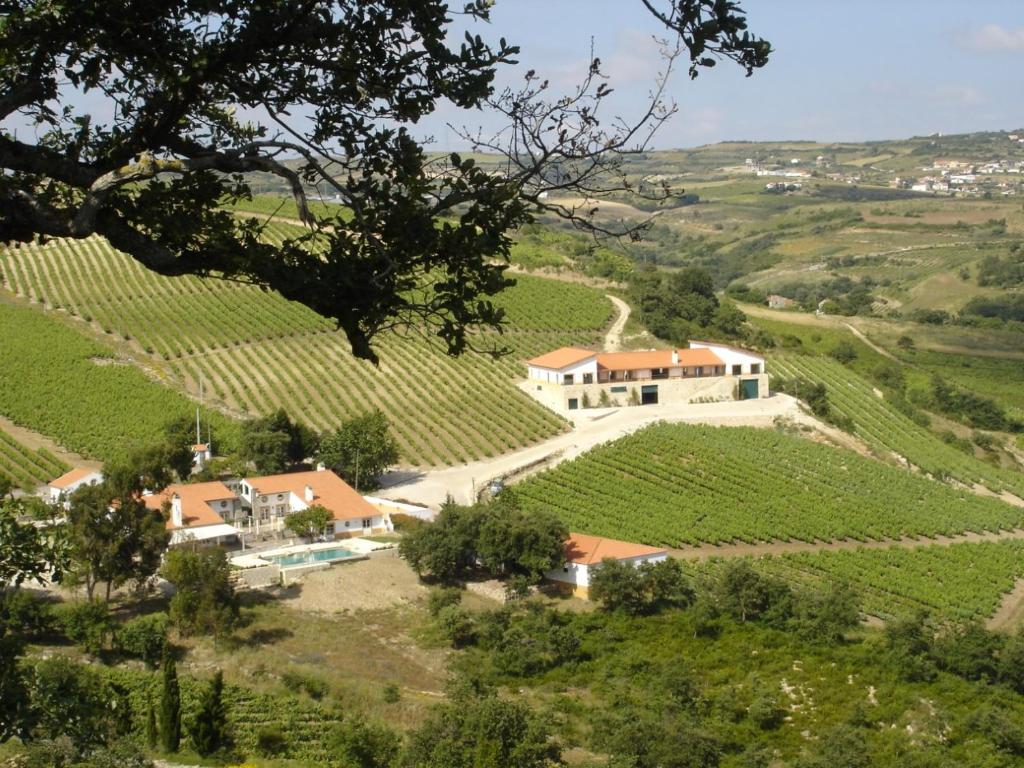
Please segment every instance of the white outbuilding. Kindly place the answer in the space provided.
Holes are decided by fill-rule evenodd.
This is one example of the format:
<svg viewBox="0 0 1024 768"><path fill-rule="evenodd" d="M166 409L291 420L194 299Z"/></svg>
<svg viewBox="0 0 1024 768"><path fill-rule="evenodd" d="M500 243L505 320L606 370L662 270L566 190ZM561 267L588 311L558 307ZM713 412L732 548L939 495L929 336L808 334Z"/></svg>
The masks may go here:
<svg viewBox="0 0 1024 768"><path fill-rule="evenodd" d="M547 572L545 576L548 580L563 584L570 588L575 596L587 598L591 574L600 567L603 559L610 558L636 567L646 562L654 563L667 559L669 553L664 549L618 540L578 533L570 533L565 546L565 562L562 567Z"/></svg>

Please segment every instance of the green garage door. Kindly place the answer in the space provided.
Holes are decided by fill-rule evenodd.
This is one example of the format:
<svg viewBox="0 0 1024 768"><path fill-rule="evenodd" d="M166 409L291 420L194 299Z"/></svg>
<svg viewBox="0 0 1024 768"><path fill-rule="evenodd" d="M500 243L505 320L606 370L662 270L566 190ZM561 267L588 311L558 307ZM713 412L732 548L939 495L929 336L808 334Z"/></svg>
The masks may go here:
<svg viewBox="0 0 1024 768"><path fill-rule="evenodd" d="M641 388L641 405L658 404L658 385L643 385Z"/></svg>
<svg viewBox="0 0 1024 768"><path fill-rule="evenodd" d="M759 381L756 379L751 379L747 380L742 380L740 384L740 399L744 400L749 399L757 399L759 396Z"/></svg>

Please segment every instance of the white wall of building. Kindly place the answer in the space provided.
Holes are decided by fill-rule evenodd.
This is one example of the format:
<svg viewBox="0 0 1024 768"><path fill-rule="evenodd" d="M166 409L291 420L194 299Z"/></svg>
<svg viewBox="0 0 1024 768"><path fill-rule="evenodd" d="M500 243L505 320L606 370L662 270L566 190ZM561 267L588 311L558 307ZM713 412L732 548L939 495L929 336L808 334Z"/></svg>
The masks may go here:
<svg viewBox="0 0 1024 768"><path fill-rule="evenodd" d="M593 381L597 381L597 360L595 356L578 363L558 369L541 367L532 365L528 366L528 376L530 380L561 384L567 375L572 375L574 383L583 383L584 374L591 374Z"/></svg>
<svg viewBox="0 0 1024 768"><path fill-rule="evenodd" d="M565 563L562 568L549 570L545 575L547 579L569 584L584 590L589 588L590 578L593 572L601 566L598 562L590 565L582 563L570 563ZM638 556L631 558L624 558L619 561L637 567L645 562L655 563L667 559L667 553L658 553L658 554Z"/></svg>
<svg viewBox="0 0 1024 768"><path fill-rule="evenodd" d="M691 349L710 349L726 364L726 375L733 375L733 365L741 365L740 375L752 374L751 365L759 366L758 373L765 373L765 362L764 358L755 354L723 345L706 342L697 342L691 341L689 345Z"/></svg>
<svg viewBox="0 0 1024 768"><path fill-rule="evenodd" d="M93 485L103 481L103 474L99 471L93 471L63 488L57 488L52 486L48 486L48 497L50 502L54 504L64 502L78 489L86 485Z"/></svg>

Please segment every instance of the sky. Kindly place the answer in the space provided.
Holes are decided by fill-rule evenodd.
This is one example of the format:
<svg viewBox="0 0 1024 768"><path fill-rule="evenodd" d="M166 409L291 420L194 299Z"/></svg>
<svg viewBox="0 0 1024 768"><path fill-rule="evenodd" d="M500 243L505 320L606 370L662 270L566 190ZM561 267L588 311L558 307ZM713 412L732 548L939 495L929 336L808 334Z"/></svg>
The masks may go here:
<svg viewBox="0 0 1024 768"><path fill-rule="evenodd" d="M752 33L770 40L775 50L767 66L747 78L738 66L726 61L690 81L683 66L670 81L669 93L680 109L654 140L656 149L687 147L727 140L774 140L865 141L921 135L1024 128L1024 0L887 0L741 0ZM615 92L615 109L626 115L638 114L660 65L653 38L659 28L638 0L496 0L491 23L474 25L474 32L495 42L501 35L521 48L519 69L503 77L513 83L530 67L559 87L568 88L584 71L592 43ZM438 149L458 149L461 143L444 123L479 125L482 117L443 109L415 129L417 136L434 135Z"/></svg>

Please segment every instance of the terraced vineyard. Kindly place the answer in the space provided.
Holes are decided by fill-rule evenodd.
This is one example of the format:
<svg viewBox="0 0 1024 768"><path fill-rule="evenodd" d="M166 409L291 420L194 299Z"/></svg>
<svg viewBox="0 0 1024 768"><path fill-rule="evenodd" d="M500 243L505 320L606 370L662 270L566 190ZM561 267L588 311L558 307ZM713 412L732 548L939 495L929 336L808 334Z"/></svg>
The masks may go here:
<svg viewBox="0 0 1024 768"><path fill-rule="evenodd" d="M282 406L317 429L330 429L346 418L376 406L385 412L394 427L404 462L419 465L451 464L491 456L543 439L564 430L564 422L520 391L514 382L524 374L521 361L561 345L597 343L613 312L612 304L593 288L524 276L495 302L506 310L508 328L504 334L480 333L478 347L507 347L512 353L498 360L476 353L452 360L430 339L414 334L381 338L379 369L351 356L346 338L333 330L330 322L301 305L252 286L194 277L166 278L149 272L96 237L83 241L53 241L43 246L22 246L0 255L5 284L14 292L52 308L63 308L111 335L130 342L168 369L179 383L195 393L202 377L206 393L214 395L228 410L241 416L254 415ZM270 240L295 231L286 224L267 228Z"/></svg>
<svg viewBox="0 0 1024 768"><path fill-rule="evenodd" d="M0 478L5 479L15 486L27 491L34 491L36 487L66 472L70 467L50 452L44 449L33 450L23 445L8 433L0 430Z"/></svg>
<svg viewBox="0 0 1024 768"><path fill-rule="evenodd" d="M852 420L855 425L855 433L886 459L900 457L936 478L952 478L969 485L980 483L997 492L1007 490L1024 498L1024 474L994 467L948 445L927 429L918 425L877 394L867 381L835 361L822 357L782 354L772 358L772 371L787 378L797 376L826 384L830 404L838 412Z"/></svg>
<svg viewBox="0 0 1024 768"><path fill-rule="evenodd" d="M934 614L961 619L985 619L996 611L1004 594L1012 590L1016 579L1024 577L1024 542L1017 540L925 546L909 549L900 547L790 554L760 561L757 566L795 583L819 583L826 580L844 580L854 586L860 594L865 612L887 619L923 608Z"/></svg>
<svg viewBox="0 0 1024 768"><path fill-rule="evenodd" d="M52 437L71 450L102 459L112 458L137 445L149 444L169 420L192 414L194 403L181 394L148 378L139 368L113 357L108 347L88 339L65 324L34 309L0 303L0 412L15 422ZM211 425L215 444L229 451L237 443L238 424L218 414L212 414Z"/></svg>
<svg viewBox="0 0 1024 768"><path fill-rule="evenodd" d="M602 446L514 487L525 508L554 510L572 530L658 545L789 540L887 539L908 535L931 535L1014 528L1024 525L1024 509L929 480L903 469L781 433L756 429L659 424Z"/></svg>

